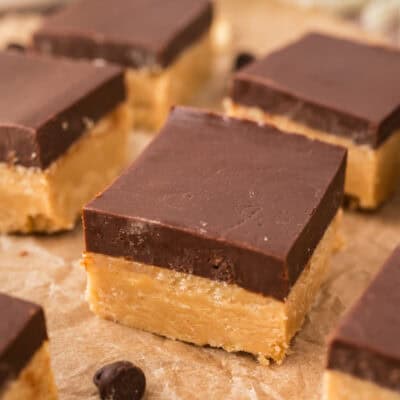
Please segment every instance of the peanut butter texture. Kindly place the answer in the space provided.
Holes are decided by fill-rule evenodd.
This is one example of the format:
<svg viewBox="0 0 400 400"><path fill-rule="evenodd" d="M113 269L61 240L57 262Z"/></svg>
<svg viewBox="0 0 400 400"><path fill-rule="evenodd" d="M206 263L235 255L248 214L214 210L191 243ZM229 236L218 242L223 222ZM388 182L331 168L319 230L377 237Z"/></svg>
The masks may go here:
<svg viewBox="0 0 400 400"><path fill-rule="evenodd" d="M287 354L291 339L302 326L305 316L312 306L329 267L329 259L338 245L338 227L340 214L338 215L327 230L308 264L285 301L279 301L273 298L254 293L236 286L166 269L93 253L85 253L83 261L87 274L87 300L92 311L102 317L135 328L203 346L221 347L230 352L242 351L254 354L261 363L267 364L270 359L281 363Z"/></svg>
<svg viewBox="0 0 400 400"><path fill-rule="evenodd" d="M154 131L159 129L165 121L171 107L176 104L185 104L193 97L203 84L205 84L212 74L214 57L213 34L211 30L188 48L168 67L155 69L150 67L146 67L139 69L127 68L126 73L126 83L128 94L128 100L134 112L134 126Z"/></svg>
<svg viewBox="0 0 400 400"><path fill-rule="evenodd" d="M360 379L351 375L337 371L329 370L324 373L324 389L323 400L400 400L400 394L396 392L380 386L372 382Z"/></svg>
<svg viewBox="0 0 400 400"><path fill-rule="evenodd" d="M10 382L6 387L3 393L0 392L0 400L57 400L58 398L57 392L51 367L48 342L44 342L40 348L36 352L31 359L28 364L20 373L16 379Z"/></svg>

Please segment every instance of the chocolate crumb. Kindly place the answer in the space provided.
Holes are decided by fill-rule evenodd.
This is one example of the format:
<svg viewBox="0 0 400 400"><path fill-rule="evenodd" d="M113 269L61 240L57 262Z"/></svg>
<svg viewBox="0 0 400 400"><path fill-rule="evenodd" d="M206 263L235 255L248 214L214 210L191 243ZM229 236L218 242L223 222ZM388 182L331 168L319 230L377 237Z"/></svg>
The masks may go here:
<svg viewBox="0 0 400 400"><path fill-rule="evenodd" d="M121 361L106 365L97 371L92 380L99 390L100 398L103 400L141 400L144 394L146 385L146 379L142 370L130 362L126 361Z"/></svg>
<svg viewBox="0 0 400 400"><path fill-rule="evenodd" d="M237 71L241 69L255 60L257 58L252 54L247 52L244 52L240 53L236 56L233 69L235 70L233 71Z"/></svg>

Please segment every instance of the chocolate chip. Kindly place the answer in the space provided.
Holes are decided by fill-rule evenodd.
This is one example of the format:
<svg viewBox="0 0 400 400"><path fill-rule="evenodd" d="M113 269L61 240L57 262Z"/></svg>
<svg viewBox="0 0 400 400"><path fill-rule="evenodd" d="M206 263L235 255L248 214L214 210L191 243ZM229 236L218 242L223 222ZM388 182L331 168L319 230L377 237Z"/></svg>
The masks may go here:
<svg viewBox="0 0 400 400"><path fill-rule="evenodd" d="M26 48L22 45L17 43L9 43L7 46L7 50L10 50L20 52L25 52Z"/></svg>
<svg viewBox="0 0 400 400"><path fill-rule="evenodd" d="M144 394L146 385L146 379L142 370L128 361L120 361L104 366L95 373L93 380L94 384L98 387L99 393L102 400L141 400Z"/></svg>
<svg viewBox="0 0 400 400"><path fill-rule="evenodd" d="M241 52L243 53L239 53L236 57L234 65L234 71L238 71L239 70L245 66L252 62L256 59L254 55L250 53L246 52Z"/></svg>

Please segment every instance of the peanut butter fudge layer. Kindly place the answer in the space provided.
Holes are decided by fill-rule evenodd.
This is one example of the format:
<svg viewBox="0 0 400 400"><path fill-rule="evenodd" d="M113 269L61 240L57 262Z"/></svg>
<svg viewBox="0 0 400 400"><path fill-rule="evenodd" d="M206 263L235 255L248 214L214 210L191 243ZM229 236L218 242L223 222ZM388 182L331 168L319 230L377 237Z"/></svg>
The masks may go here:
<svg viewBox="0 0 400 400"><path fill-rule="evenodd" d="M400 284L400 246L395 251L357 303L342 321L330 339L327 369L325 373L324 390L326 400L400 400L400 316L398 311L400 304L400 293L398 289Z"/></svg>
<svg viewBox="0 0 400 400"><path fill-rule="evenodd" d="M337 214L342 200L346 151L342 148L307 139L298 135L283 134L275 128L186 108L174 108L159 136L130 168L108 189L85 207L83 216L86 247L84 262L88 277L87 297L91 308L98 315L137 328L200 345L222 347L229 351L244 351L255 354L262 362L270 358L280 362L285 357L291 338L299 329L318 291L326 271L328 260L337 243Z"/></svg>
<svg viewBox="0 0 400 400"><path fill-rule="evenodd" d="M54 400L58 398L50 363L50 358L48 348L48 338L46 328L44 312L40 306L5 295L0 293L0 400Z"/></svg>
<svg viewBox="0 0 400 400"><path fill-rule="evenodd" d="M345 192L356 200L361 208L374 209L390 196L397 186L400 174L400 81L397 74L400 69L400 51L358 43L319 34L309 34L293 44L275 52L243 69L235 75L231 92L231 100L226 103L229 114L273 123L282 129L292 131L309 137L344 146L348 149L348 164L345 188Z"/></svg>
<svg viewBox="0 0 400 400"><path fill-rule="evenodd" d="M132 118L130 108L126 105L123 73L118 67L96 67L87 63L62 60L57 61L39 56L22 54L15 52L1 52L0 57L0 162L0 232L26 232L39 231L50 232L73 228L83 205L112 180L126 163L126 146Z"/></svg>
<svg viewBox="0 0 400 400"><path fill-rule="evenodd" d="M151 129L158 128L163 123L172 104L183 102L189 98L209 75L211 68L211 41L210 34L213 15L212 1L206 0L117 0L80 0L54 16L49 17L34 37L34 46L37 50L47 53L75 58L100 59L126 67L126 82L129 93L130 102L135 112L135 125Z"/></svg>

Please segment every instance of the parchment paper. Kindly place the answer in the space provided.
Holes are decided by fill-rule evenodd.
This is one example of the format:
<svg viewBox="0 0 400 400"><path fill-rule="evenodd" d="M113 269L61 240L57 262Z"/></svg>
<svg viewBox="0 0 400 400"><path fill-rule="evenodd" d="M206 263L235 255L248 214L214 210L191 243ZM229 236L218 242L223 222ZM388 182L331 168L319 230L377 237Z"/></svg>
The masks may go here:
<svg viewBox="0 0 400 400"><path fill-rule="evenodd" d="M91 314L84 300L85 274L79 263L83 245L81 228L77 227L74 232L52 236L21 237L13 236L0 236L0 291L38 302L45 307L51 341L52 360L61 400L98 399L92 380L93 373L105 363L123 359L130 360L143 368L148 380L147 399L222 399L315 400L320 398L321 389L320 384L326 352L325 338L340 316L362 291L399 241L400 227L400 194L378 212L373 214L346 212L343 227L347 245L332 261L332 269L313 310L308 317L303 330L294 340L291 353L283 365L260 366L251 356L230 354L220 350L201 348L165 339L99 319ZM233 23L234 42L240 49L250 49L261 53L297 36L311 26L352 36L360 36L360 32L355 28L328 17L308 12L301 13L289 7L276 5L266 0L223 0L221 4L224 16ZM232 46L226 46L226 25L220 36L222 58L217 67L214 82L196 102L203 105L217 105L222 97L222 91L226 81L220 77L231 63ZM148 135L136 134L133 145L137 149L148 141ZM19 22L19 29L30 25Z"/></svg>

